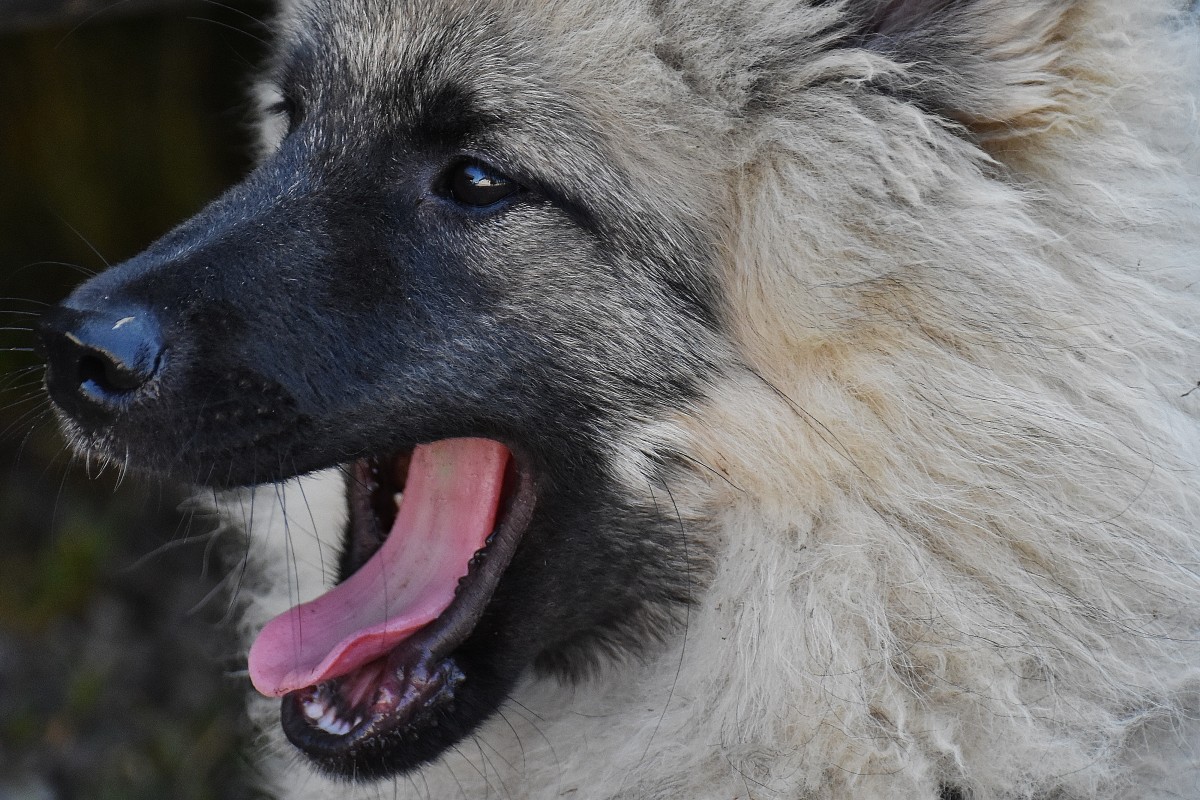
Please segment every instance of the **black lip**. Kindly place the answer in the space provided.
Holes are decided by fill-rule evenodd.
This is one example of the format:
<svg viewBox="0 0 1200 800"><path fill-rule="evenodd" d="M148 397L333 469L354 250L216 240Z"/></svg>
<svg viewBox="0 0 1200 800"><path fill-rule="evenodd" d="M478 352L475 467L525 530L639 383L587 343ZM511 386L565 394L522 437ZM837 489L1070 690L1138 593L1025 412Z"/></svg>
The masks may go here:
<svg viewBox="0 0 1200 800"><path fill-rule="evenodd" d="M281 724L287 738L314 761L332 772L344 773L346 764L355 764L354 772L361 775L382 749L395 747L397 741L410 748L413 764L434 757L442 748L435 743L449 734L446 728L472 727L474 723L446 719L458 710L455 703L457 691L469 680L454 655L476 629L533 518L539 492L536 477L513 455L515 482L498 526L471 561L452 604L435 620L386 655L381 678L370 703L355 712L355 726L345 735L335 735L315 726L302 710L320 692L337 692L336 681L295 691L281 699ZM367 519L353 524L376 525L373 513ZM363 501L352 500L352 517Z"/></svg>
<svg viewBox="0 0 1200 800"><path fill-rule="evenodd" d="M404 489L404 481L397 479L396 473L401 470L406 473L414 448L408 447L385 458L366 458L355 461L347 471L346 486L349 510L349 523L346 535L346 542L339 567L339 582L344 581L364 564L382 545L391 529L396 513L394 494Z"/></svg>

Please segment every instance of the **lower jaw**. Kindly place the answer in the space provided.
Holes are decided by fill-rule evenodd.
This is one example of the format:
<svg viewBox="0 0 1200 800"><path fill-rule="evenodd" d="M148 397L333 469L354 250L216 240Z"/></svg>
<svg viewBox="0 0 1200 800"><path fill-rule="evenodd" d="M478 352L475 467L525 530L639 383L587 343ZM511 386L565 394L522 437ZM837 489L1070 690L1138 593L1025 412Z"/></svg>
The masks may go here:
<svg viewBox="0 0 1200 800"><path fill-rule="evenodd" d="M413 744L429 731L441 727L445 716L456 712L455 693L467 679L453 659L434 660L427 652L416 658L399 659L395 654L363 666L350 675L289 694L282 700L281 719L284 733L294 745L316 760L347 758L383 739L394 739ZM342 699L348 695L353 699L356 680L369 684L370 698L349 708Z"/></svg>
<svg viewBox="0 0 1200 800"><path fill-rule="evenodd" d="M443 614L386 655L336 679L292 692L282 698L281 721L285 736L320 767L332 773L349 777L382 777L407 770L434 758L477 725L499 701L486 699L478 686L472 686L455 653L474 632L531 521L538 490L533 475L518 466L513 476L513 486L502 517L484 549L473 559L451 606ZM460 702L464 691L473 697L469 703Z"/></svg>
<svg viewBox="0 0 1200 800"><path fill-rule="evenodd" d="M282 728L290 742L300 750L315 769L337 781L376 781L404 775L431 763L455 748L499 709L517 682L519 674L499 674L489 666L480 667L475 662L488 663L486 656L473 649L469 660L452 657L432 665L424 665L403 677L395 676L395 685L407 685L409 701L421 697L423 701L407 706L403 717L382 716L363 721L360 727L344 738L315 731L302 706L305 689L282 699ZM414 677L421 685L408 683Z"/></svg>

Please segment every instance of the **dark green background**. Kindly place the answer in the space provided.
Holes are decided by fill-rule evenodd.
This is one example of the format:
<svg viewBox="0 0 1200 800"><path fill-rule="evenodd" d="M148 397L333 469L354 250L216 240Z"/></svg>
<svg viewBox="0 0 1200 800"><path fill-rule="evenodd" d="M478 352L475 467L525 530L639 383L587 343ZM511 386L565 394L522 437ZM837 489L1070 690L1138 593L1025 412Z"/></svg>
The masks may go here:
<svg viewBox="0 0 1200 800"><path fill-rule="evenodd" d="M42 374L28 329L41 309L65 295L85 275L128 257L198 209L247 170L252 138L248 121L248 87L263 51L265 5L256 2L202 3L157 14L104 14L50 28L10 31L0 19L0 327L0 407L0 729L0 800L67 798L230 800L256 797L251 756L255 744L242 716L241 700L248 687L229 627L221 624L230 602L217 585L225 573L221 553L241 546L236 534L214 535L215 522L179 513L179 489L130 478L116 489L113 473L88 480L83 465L67 454L40 388Z"/></svg>

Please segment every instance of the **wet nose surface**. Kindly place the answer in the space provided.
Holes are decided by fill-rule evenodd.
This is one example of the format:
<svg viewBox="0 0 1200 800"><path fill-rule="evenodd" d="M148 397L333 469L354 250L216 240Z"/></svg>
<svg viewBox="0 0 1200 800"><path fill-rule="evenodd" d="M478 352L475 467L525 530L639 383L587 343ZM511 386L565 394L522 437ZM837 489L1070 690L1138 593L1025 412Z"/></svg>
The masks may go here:
<svg viewBox="0 0 1200 800"><path fill-rule="evenodd" d="M159 326L146 309L134 309L97 311L61 306L45 314L38 327L48 358L47 384L54 401L71 413L113 411L134 397L147 386L159 371L165 347Z"/></svg>

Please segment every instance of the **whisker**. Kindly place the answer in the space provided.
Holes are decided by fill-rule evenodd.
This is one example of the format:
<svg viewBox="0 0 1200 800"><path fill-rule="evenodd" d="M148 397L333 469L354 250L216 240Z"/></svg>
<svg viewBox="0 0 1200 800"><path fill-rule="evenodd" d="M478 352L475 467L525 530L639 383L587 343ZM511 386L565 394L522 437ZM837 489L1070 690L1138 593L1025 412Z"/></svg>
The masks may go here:
<svg viewBox="0 0 1200 800"><path fill-rule="evenodd" d="M269 46L270 43L265 39L251 32L239 27L212 18L196 16L188 16L188 20L208 23L246 36L256 41L265 46Z"/></svg>
<svg viewBox="0 0 1200 800"><path fill-rule="evenodd" d="M327 576L324 554L320 532L311 506L306 495L302 479L298 477L296 481L312 527L312 536L315 541L317 548L319 566L322 576ZM295 465L293 462L292 471L296 472Z"/></svg>
<svg viewBox="0 0 1200 800"><path fill-rule="evenodd" d="M663 708L639 761L638 766L644 761L668 711L681 675L686 655L688 633L690 629L690 620L691 602L684 602L684 629L676 671ZM674 509L675 516L679 524L680 538L683 550L689 595L695 590L686 528L672 493L666 481L660 479L662 487L666 491ZM649 491L657 510L657 501L651 483Z"/></svg>
<svg viewBox="0 0 1200 800"><path fill-rule="evenodd" d="M58 50L61 46L65 42L84 26L100 15L109 11L121 5L127 4L131 0L115 0L115 1L99 9L88 15L68 31L54 46L54 50Z"/></svg>
<svg viewBox="0 0 1200 800"><path fill-rule="evenodd" d="M33 421L35 418L44 414L49 414L51 410L48 403L40 404L22 413L2 429L0 429L0 440L6 439L13 430ZM29 402L34 398L27 398L21 402ZM14 403L5 408L10 408L21 403Z"/></svg>
<svg viewBox="0 0 1200 800"><path fill-rule="evenodd" d="M87 237L86 237L77 229L68 222L61 215L55 214L59 221L75 234L100 260L104 264L106 268L111 266L110 262L106 259ZM111 4L108 8L115 7L126 0L119 0L119 2ZM88 20L93 18L89 16Z"/></svg>
<svg viewBox="0 0 1200 800"><path fill-rule="evenodd" d="M200 0L206 4L221 8L240 15L265 30L269 27L263 20L244 10L217 0Z"/></svg>
<svg viewBox="0 0 1200 800"><path fill-rule="evenodd" d="M98 274L98 271L81 265L70 262L51 260L44 260L27 263L13 270L11 275L16 276L33 267L46 266L59 266L73 270L88 278L93 277Z"/></svg>
<svg viewBox="0 0 1200 800"><path fill-rule="evenodd" d="M123 567L119 570L123 573L131 572L141 568L148 563L168 553L191 544L203 541L210 541L219 535L220 529L208 533L192 535L172 539L159 545ZM179 526L183 524L182 519L176 529L177 534Z"/></svg>

